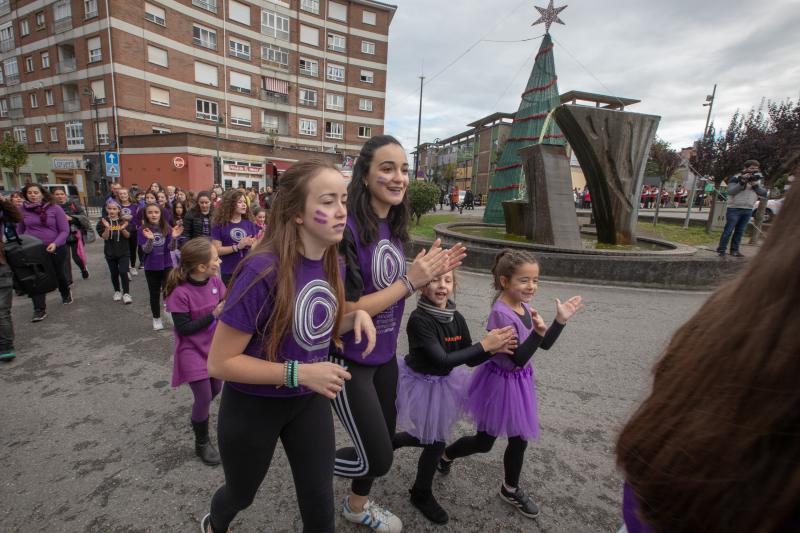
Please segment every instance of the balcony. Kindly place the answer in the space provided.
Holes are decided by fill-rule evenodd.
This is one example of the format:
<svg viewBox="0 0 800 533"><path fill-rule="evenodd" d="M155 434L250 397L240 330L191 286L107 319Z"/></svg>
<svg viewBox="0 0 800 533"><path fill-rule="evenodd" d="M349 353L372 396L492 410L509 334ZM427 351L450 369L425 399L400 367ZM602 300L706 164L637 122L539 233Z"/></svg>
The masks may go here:
<svg viewBox="0 0 800 533"><path fill-rule="evenodd" d="M76 71L76 59L73 57L70 58L65 58L60 60L56 67L57 74L62 74Z"/></svg>
<svg viewBox="0 0 800 533"><path fill-rule="evenodd" d="M13 37L9 38L8 38L1 40L0 41L0 52L7 52L14 49L15 47L15 42Z"/></svg>
<svg viewBox="0 0 800 533"><path fill-rule="evenodd" d="M272 91L268 91L264 89L259 89L259 96L262 101L273 103L288 104L288 95L284 94L276 93Z"/></svg>
<svg viewBox="0 0 800 533"><path fill-rule="evenodd" d="M62 33L71 29L72 29L72 20L71 15L54 21L54 33Z"/></svg>
<svg viewBox="0 0 800 533"><path fill-rule="evenodd" d="M10 13L11 9L11 5L10 0L0 0L0 16Z"/></svg>
<svg viewBox="0 0 800 533"><path fill-rule="evenodd" d="M7 86L11 86L16 85L20 83L20 77L18 73L14 73L10 74L6 74L6 84Z"/></svg>
<svg viewBox="0 0 800 533"><path fill-rule="evenodd" d="M22 119L24 115L23 114L23 109L21 108L12 108L8 111L8 115L10 119Z"/></svg>
<svg viewBox="0 0 800 533"><path fill-rule="evenodd" d="M80 99L76 98L72 99L65 99L63 103L63 108L64 112L78 112L81 108Z"/></svg>

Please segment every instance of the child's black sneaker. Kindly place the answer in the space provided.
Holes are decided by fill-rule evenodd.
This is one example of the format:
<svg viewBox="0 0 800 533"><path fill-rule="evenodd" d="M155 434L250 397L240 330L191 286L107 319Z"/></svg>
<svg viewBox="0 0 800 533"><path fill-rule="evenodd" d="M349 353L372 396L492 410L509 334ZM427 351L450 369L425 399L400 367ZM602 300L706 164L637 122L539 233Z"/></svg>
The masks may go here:
<svg viewBox="0 0 800 533"><path fill-rule="evenodd" d="M437 470L443 475L448 475L450 472L453 460L447 460L440 458L437 464Z"/></svg>
<svg viewBox="0 0 800 533"><path fill-rule="evenodd" d="M529 518L536 518L539 514L539 510L537 506L521 489L517 488L515 492L511 492L506 490L505 486L501 486L500 494L501 498L516 508L520 513Z"/></svg>

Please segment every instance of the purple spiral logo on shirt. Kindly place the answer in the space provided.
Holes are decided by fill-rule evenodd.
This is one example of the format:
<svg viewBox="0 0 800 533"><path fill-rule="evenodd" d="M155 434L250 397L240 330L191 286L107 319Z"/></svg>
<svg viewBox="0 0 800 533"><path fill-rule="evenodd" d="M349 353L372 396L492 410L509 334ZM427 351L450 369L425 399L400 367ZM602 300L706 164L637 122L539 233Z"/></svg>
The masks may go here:
<svg viewBox="0 0 800 533"><path fill-rule="evenodd" d="M379 290L383 289L389 286L405 273L405 262L402 252L390 241L385 239L378 242L375 248L372 259L372 273L373 285Z"/></svg>
<svg viewBox="0 0 800 533"><path fill-rule="evenodd" d="M130 208L126 207L123 207L121 210L121 215L124 216L129 216L131 215L131 211Z"/></svg>
<svg viewBox="0 0 800 533"><path fill-rule="evenodd" d="M239 227L235 227L230 230L230 236L233 241L237 243L241 241L245 237L248 235L245 229Z"/></svg>
<svg viewBox="0 0 800 533"><path fill-rule="evenodd" d="M293 325L293 336L296 343L303 349L309 351L319 350L328 346L334 323L337 307L336 298L329 284L325 281L317 279L310 282L298 293L294 308Z"/></svg>
<svg viewBox="0 0 800 533"><path fill-rule="evenodd" d="M164 236L159 232L153 232L153 246L156 247L160 247L164 246L165 242Z"/></svg>

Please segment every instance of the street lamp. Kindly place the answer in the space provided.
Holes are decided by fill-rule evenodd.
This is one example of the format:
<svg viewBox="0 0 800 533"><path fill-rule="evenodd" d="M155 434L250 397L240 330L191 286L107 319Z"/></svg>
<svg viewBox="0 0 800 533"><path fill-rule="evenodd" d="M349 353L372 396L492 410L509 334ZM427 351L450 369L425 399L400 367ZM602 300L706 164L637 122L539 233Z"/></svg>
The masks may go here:
<svg viewBox="0 0 800 533"><path fill-rule="evenodd" d="M216 137L216 154L214 174L214 179L215 185L221 185L222 169L222 165L220 155L220 125L224 125L224 120L223 115L218 115L215 125Z"/></svg>
<svg viewBox="0 0 800 533"><path fill-rule="evenodd" d="M100 150L99 135L99 120L97 100L94 91L88 86L83 89L83 95L90 97L90 104L94 109L95 148L97 153L97 173L98 181L102 181L103 171L102 162L102 158ZM105 194L106 190L102 192Z"/></svg>

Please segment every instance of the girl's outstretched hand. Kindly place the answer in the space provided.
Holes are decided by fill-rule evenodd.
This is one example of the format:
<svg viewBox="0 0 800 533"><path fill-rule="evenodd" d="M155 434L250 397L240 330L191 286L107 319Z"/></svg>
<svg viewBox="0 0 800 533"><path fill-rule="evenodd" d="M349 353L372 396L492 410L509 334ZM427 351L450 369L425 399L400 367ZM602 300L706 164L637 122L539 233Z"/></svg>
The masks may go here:
<svg viewBox="0 0 800 533"><path fill-rule="evenodd" d="M515 337L515 328L512 326L506 326L506 327L494 329L487 333L480 342L485 352L493 353L493 354L503 350L507 343Z"/></svg>
<svg viewBox="0 0 800 533"><path fill-rule="evenodd" d="M535 310L531 308L531 316L534 329L539 336L544 336L547 330L547 326L544 320L540 314Z"/></svg>
<svg viewBox="0 0 800 533"><path fill-rule="evenodd" d="M558 298L555 299L556 309L556 321L563 325L573 316L585 307L582 303L582 297L578 295L579 296L574 296L565 302L562 303Z"/></svg>
<svg viewBox="0 0 800 533"><path fill-rule="evenodd" d="M148 228L144 228L142 231L143 235L149 240L153 240L154 239L154 235L152 231Z"/></svg>
<svg viewBox="0 0 800 533"><path fill-rule="evenodd" d="M183 226L179 224L179 225L174 226L171 233L173 238L177 238L178 237L182 234L184 230Z"/></svg>
<svg viewBox="0 0 800 533"><path fill-rule="evenodd" d="M351 380L351 375L343 366L328 362L317 362L319 363L302 364L298 366L298 379L299 385L305 386L329 399L334 399L343 386L345 380Z"/></svg>
<svg viewBox="0 0 800 533"><path fill-rule="evenodd" d="M354 340L356 344L360 343L362 339L362 335L366 336L367 341L367 345L365 349L362 353L362 359L371 353L375 346L376 340L376 329L372 320L368 313L363 310L356 310L354 313L354 320L353 324Z"/></svg>
<svg viewBox="0 0 800 533"><path fill-rule="evenodd" d="M415 289L422 287L434 278L438 276L438 272L448 264L448 255L441 247L441 239L436 239L428 250L423 249L418 254L409 268L407 274L409 280Z"/></svg>

